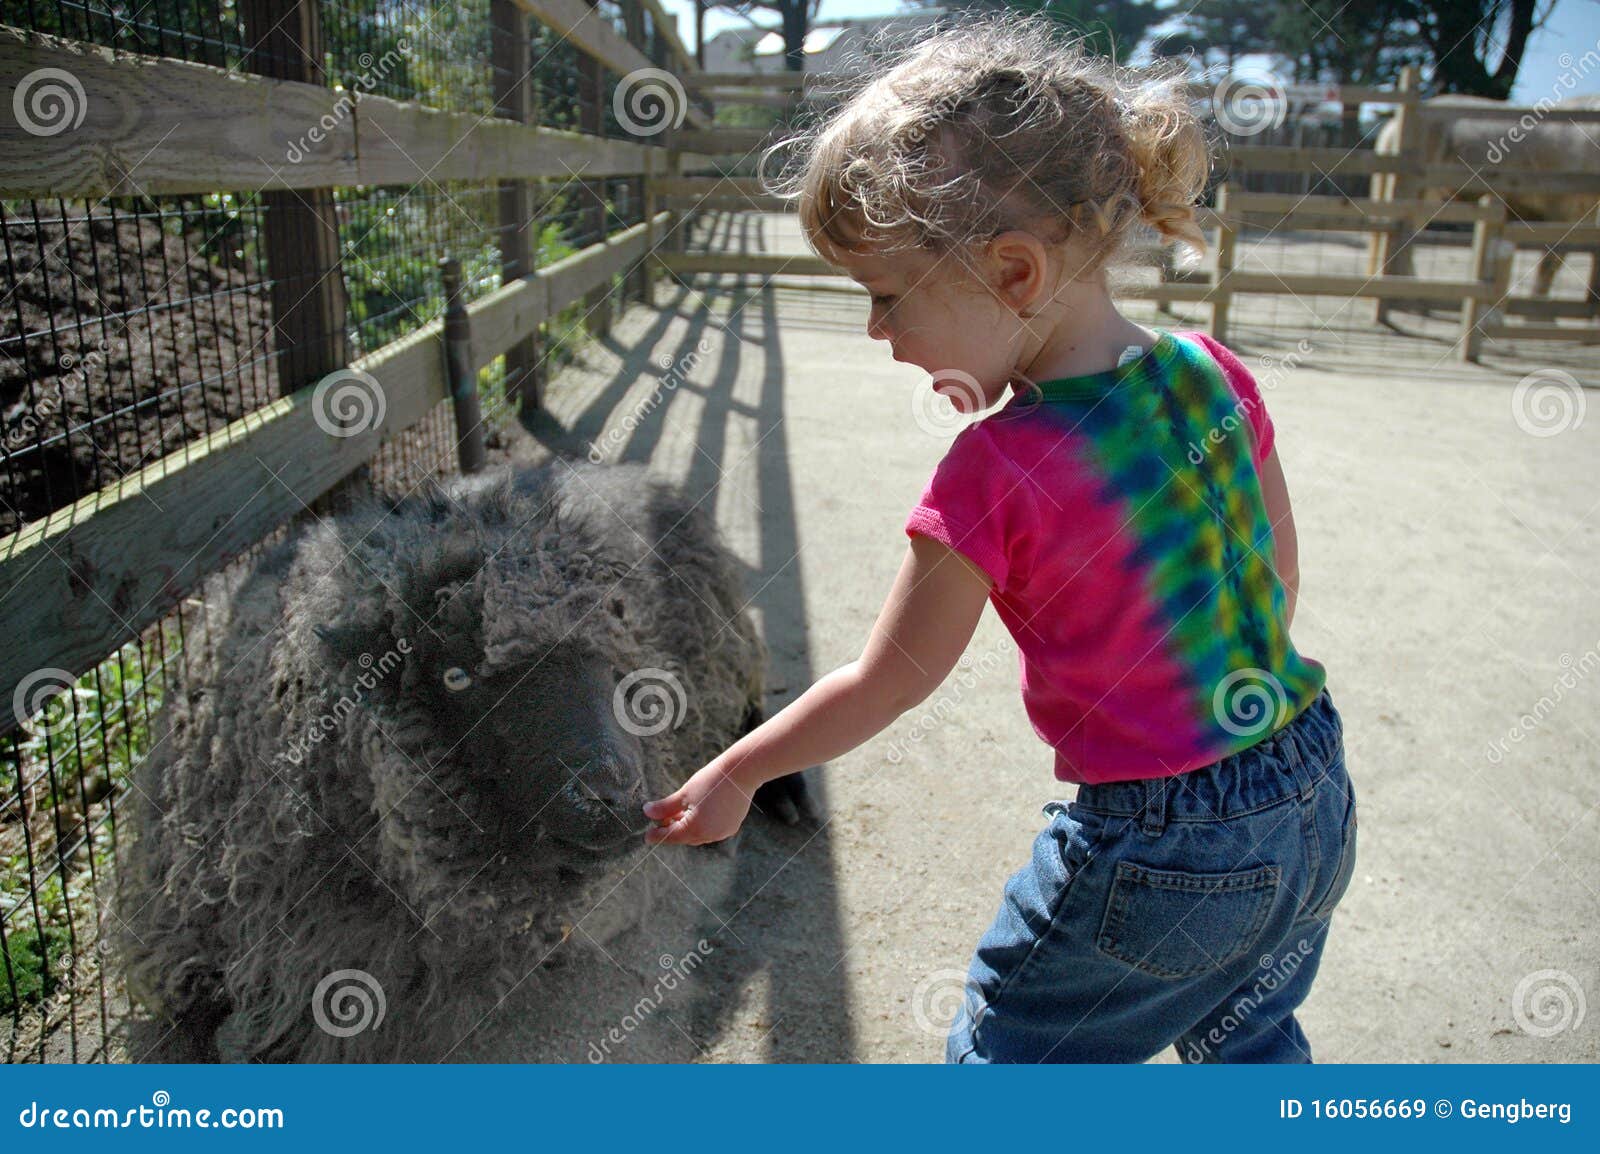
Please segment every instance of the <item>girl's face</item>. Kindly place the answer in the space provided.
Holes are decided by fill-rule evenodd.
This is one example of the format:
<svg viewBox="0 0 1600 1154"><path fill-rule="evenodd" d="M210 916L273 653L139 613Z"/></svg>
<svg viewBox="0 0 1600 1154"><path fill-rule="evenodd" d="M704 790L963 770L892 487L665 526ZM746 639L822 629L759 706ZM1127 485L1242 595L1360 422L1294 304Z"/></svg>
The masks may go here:
<svg viewBox="0 0 1600 1154"><path fill-rule="evenodd" d="M997 404L1013 374L1025 324L992 293L981 287L959 254L940 255L917 250L878 254L839 254L838 260L847 273L872 294L866 333L874 339L889 341L894 359L916 365L932 375L934 389L947 397L960 412L975 412Z"/></svg>

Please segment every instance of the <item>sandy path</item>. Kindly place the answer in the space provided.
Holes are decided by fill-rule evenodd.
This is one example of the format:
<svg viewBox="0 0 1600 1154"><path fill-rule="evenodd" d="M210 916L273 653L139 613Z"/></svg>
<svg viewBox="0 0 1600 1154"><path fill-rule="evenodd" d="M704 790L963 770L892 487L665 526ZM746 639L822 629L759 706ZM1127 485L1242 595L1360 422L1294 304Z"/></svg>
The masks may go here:
<svg viewBox="0 0 1600 1154"><path fill-rule="evenodd" d="M1522 374L1557 363L1593 384L1600 355L1574 345L1463 368L1450 355L1448 325L1416 325L1424 340L1381 336L1364 324L1370 302L1297 320L1294 301L1243 309L1232 343L1252 365L1310 335L1313 349L1267 388L1301 537L1302 594L1294 629L1297 647L1325 664L1343 717L1361 817L1360 864L1302 1019L1319 1061L1568 1061L1600 1059L1600 745L1600 676L1600 622L1600 498L1593 483L1600 422L1592 418L1558 436L1532 437L1514 422L1509 397ZM991 611L970 646L971 667L883 734L809 777L827 818L821 830L752 829L713 959L684 990L667 997L616 1056L696 1056L711 1060L927 1061L940 1059L949 990L1043 819L1038 807L1060 793L1018 699L1015 648ZM910 398L923 376L863 336L864 302L843 296L689 290L667 283L660 313L635 306L548 391L552 417L617 460L640 460L712 501L730 544L750 566L747 582L773 652L773 711L861 649L904 553L903 517L945 447L911 422ZM1564 699L1496 764L1486 755L1552 687ZM1549 1037L1537 1027L1562 994L1586 1008ZM1519 986L1534 1030L1521 1027L1513 1001ZM1576 687L1556 687L1569 662ZM1130 308L1140 320L1183 325Z"/></svg>

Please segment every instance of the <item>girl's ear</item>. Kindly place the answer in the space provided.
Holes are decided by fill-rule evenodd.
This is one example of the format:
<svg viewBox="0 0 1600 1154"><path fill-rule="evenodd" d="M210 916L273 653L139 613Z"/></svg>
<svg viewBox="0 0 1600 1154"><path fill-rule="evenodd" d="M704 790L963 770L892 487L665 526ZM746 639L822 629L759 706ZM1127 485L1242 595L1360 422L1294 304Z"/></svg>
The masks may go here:
<svg viewBox="0 0 1600 1154"><path fill-rule="evenodd" d="M1043 244L1031 233L1021 230L1007 230L1000 233L988 243L987 268L994 291L1007 306L1025 317L1037 316L1044 297L1048 294L1050 263Z"/></svg>

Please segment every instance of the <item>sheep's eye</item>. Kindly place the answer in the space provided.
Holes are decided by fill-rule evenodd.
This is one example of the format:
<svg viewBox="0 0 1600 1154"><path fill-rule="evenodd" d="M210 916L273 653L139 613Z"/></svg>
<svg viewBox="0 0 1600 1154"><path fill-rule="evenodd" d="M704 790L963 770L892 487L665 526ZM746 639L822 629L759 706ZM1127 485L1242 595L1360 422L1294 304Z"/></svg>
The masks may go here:
<svg viewBox="0 0 1600 1154"><path fill-rule="evenodd" d="M461 667L450 667L443 675L443 683L446 689L452 692L459 692L468 688L472 683L471 676Z"/></svg>

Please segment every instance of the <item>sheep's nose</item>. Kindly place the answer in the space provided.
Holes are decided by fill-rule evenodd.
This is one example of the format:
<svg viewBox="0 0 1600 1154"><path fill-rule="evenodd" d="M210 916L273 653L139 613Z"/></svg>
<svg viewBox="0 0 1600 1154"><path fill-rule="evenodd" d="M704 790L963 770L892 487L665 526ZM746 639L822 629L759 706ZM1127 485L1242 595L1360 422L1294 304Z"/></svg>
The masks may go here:
<svg viewBox="0 0 1600 1154"><path fill-rule="evenodd" d="M583 823L591 828L593 838L608 840L641 834L651 823L641 810L646 799L641 775L613 754L602 754L567 780L561 791L564 802Z"/></svg>

